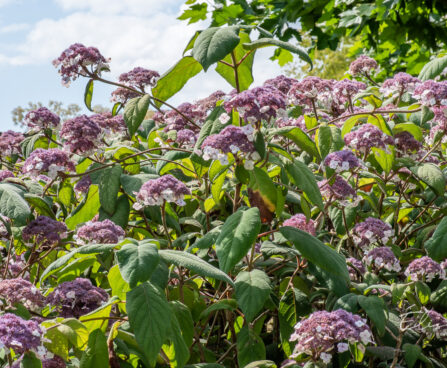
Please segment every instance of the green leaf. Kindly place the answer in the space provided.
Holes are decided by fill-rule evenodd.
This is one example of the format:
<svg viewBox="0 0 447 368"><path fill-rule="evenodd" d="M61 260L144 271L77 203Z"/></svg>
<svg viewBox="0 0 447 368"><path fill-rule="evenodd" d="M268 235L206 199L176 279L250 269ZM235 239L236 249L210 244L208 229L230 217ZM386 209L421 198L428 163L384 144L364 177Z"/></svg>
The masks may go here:
<svg viewBox="0 0 447 368"><path fill-rule="evenodd" d="M122 169L120 165L115 165L101 170L101 174L99 182L99 200L102 208L110 215L114 213L116 209L117 202L117 198L120 187L120 177L122 173Z"/></svg>
<svg viewBox="0 0 447 368"><path fill-rule="evenodd" d="M192 56L185 56L177 62L174 66L161 76L156 85L152 90L152 95L157 98L163 101L167 101L171 97L181 90L187 81L202 71L202 67ZM155 101L156 106L162 106L161 102Z"/></svg>
<svg viewBox="0 0 447 368"><path fill-rule="evenodd" d="M104 334L100 329L96 329L90 334L87 347L83 353L80 362L80 368L109 368L108 350L107 345L107 340Z"/></svg>
<svg viewBox="0 0 447 368"><path fill-rule="evenodd" d="M151 361L155 361L164 342L169 337L172 315L172 311L162 290L148 282L146 282L127 293L126 306L129 318L129 323L135 334L136 341L147 357Z"/></svg>
<svg viewBox="0 0 447 368"><path fill-rule="evenodd" d="M417 281L414 286L415 286L415 291L418 297L418 298L422 305L426 305L429 301L430 300L431 290L429 286L425 283L421 281Z"/></svg>
<svg viewBox="0 0 447 368"><path fill-rule="evenodd" d="M178 322L181 333L185 342L188 347L192 345L194 336L194 322L190 311L187 306L179 301L175 300L170 302L170 306L176 317Z"/></svg>
<svg viewBox="0 0 447 368"><path fill-rule="evenodd" d="M116 254L119 268L124 280L128 282L131 288L134 288L138 282L143 282L150 279L159 262L159 256L157 246L149 241L142 241L137 245L133 243L125 244Z"/></svg>
<svg viewBox="0 0 447 368"><path fill-rule="evenodd" d="M358 296L357 300L359 304L364 310L376 327L378 331L381 336L385 333L386 315L386 308L385 304L383 300L377 296Z"/></svg>
<svg viewBox="0 0 447 368"><path fill-rule="evenodd" d="M163 345L163 350L170 361L170 367L175 368L184 367L190 356L188 346L185 340L185 335L182 336L182 331L178 319L174 313L172 314L171 325L169 331L168 338L171 343L170 345ZM192 324L188 327L192 329L190 330L191 335L194 327L191 317L190 323Z"/></svg>
<svg viewBox="0 0 447 368"><path fill-rule="evenodd" d="M90 220L97 214L100 207L98 186L94 185L91 185L87 195L84 199L76 208L67 218L65 222L67 226L70 230L74 230L78 224L85 222ZM1 207L0 210L1 213Z"/></svg>
<svg viewBox="0 0 447 368"><path fill-rule="evenodd" d="M238 353L237 355L239 366L243 367L252 362L260 360L264 360L266 356L266 351L265 346L262 339L255 333L253 329L248 326L244 326L240 331L237 337L237 349Z"/></svg>
<svg viewBox="0 0 447 368"><path fill-rule="evenodd" d="M240 37L238 36L239 26L229 26L227 27L211 27L203 31L197 38L194 44L192 55L202 66L205 71L213 64L217 62L233 51L239 43Z"/></svg>
<svg viewBox="0 0 447 368"><path fill-rule="evenodd" d="M254 167L254 168L251 172L251 180L249 186L253 191L259 193L259 194L268 210L271 212L275 212L277 201L277 194L276 187L272 180L266 172L262 169L258 167Z"/></svg>
<svg viewBox="0 0 447 368"><path fill-rule="evenodd" d="M434 164L430 163L422 163L418 166L412 167L410 169L416 176L433 189L436 194L440 196L444 195L446 183L446 180L442 172L439 167Z"/></svg>
<svg viewBox="0 0 447 368"><path fill-rule="evenodd" d="M144 174L130 175L122 174L120 178L121 184L125 192L129 195L134 197L144 183L150 180L159 178L159 175L153 174Z"/></svg>
<svg viewBox="0 0 447 368"><path fill-rule="evenodd" d="M444 217L438 225L436 229L430 239L425 242L424 246L427 251L428 255L433 259L438 262L440 262L447 259L447 217Z"/></svg>
<svg viewBox="0 0 447 368"><path fill-rule="evenodd" d="M8 217L14 221L16 225L24 225L31 214L31 212L27 202L23 197L23 191L14 185L5 183L0 183L0 213L3 215Z"/></svg>
<svg viewBox="0 0 447 368"><path fill-rule="evenodd" d="M221 131L225 125L221 122L219 118L221 114L225 112L224 108L221 106L217 106L210 114L207 118L205 123L201 128L195 147L196 149L200 149L203 142L209 135L215 134Z"/></svg>
<svg viewBox="0 0 447 368"><path fill-rule="evenodd" d="M213 304L208 307L200 314L199 319L202 320L208 318L209 315L213 312L221 310L225 310L234 311L238 306L236 300L232 299L223 299Z"/></svg>
<svg viewBox="0 0 447 368"><path fill-rule="evenodd" d="M444 57L439 57L430 61L426 64L424 66L420 72L418 78L422 81L433 79L441 74L443 70L447 67L447 56L442 56Z"/></svg>
<svg viewBox="0 0 447 368"><path fill-rule="evenodd" d="M125 229L128 223L130 211L130 204L127 195L121 195L116 202L116 211L111 215L110 215L100 207L99 212L99 221L104 221L102 220L108 219Z"/></svg>
<svg viewBox="0 0 447 368"><path fill-rule="evenodd" d="M422 350L420 346L407 343L402 346L404 353L405 362L407 363L408 367L409 368L413 368L420 356L422 352Z"/></svg>
<svg viewBox="0 0 447 368"><path fill-rule="evenodd" d="M318 207L319 209L323 210L324 206L320 190L317 183L314 175L310 169L306 165L300 161L296 160L292 162L288 162L285 166L286 170L290 177L292 182L306 194L312 203Z"/></svg>
<svg viewBox="0 0 447 368"><path fill-rule="evenodd" d="M308 135L302 131L299 127L285 127L283 128L275 129L271 132L270 136L276 135L280 135L290 139L301 149L306 152L320 160L320 156L317 148L314 142L310 139Z"/></svg>
<svg viewBox="0 0 447 368"><path fill-rule="evenodd" d="M200 20L206 20L207 12L207 8L208 4L206 3L199 3L193 5L188 9L184 10L184 11L177 19L181 20L185 20L189 19L188 24L191 24L199 21Z"/></svg>
<svg viewBox="0 0 447 368"><path fill-rule="evenodd" d="M236 298L245 316L246 322L251 322L262 309L269 296L271 289L271 285L270 280L266 273L257 269L247 272L243 271L238 274L235 281L235 292Z"/></svg>
<svg viewBox="0 0 447 368"><path fill-rule="evenodd" d="M376 160L385 172L388 173L390 172L393 166L395 156L394 153L394 148L390 147L389 149L391 153L389 153L384 150L374 147L372 147L372 151Z"/></svg>
<svg viewBox="0 0 447 368"><path fill-rule="evenodd" d="M88 109L89 110L93 112L92 108L91 106L93 93L94 81L93 79L90 79L87 84L85 89L84 96L84 100L85 104Z"/></svg>
<svg viewBox="0 0 447 368"><path fill-rule="evenodd" d="M247 90L253 82L252 68L253 64L254 56L255 52L251 52L239 65L237 69L238 77L238 86L240 91ZM234 68L227 65L219 62L216 68L216 72L220 74L233 88L237 88ZM248 52L243 48L242 44L246 42L250 42L249 36L244 32L240 32L239 36L241 40L237 47L233 51L236 62L239 63L246 54ZM232 55L228 55L222 60L229 64L233 64L233 60L231 56Z"/></svg>
<svg viewBox="0 0 447 368"><path fill-rule="evenodd" d="M42 363L40 359L37 358L34 354L35 353L27 352L24 356L22 360L20 362L20 367L23 368L40 368L42 367Z"/></svg>
<svg viewBox="0 0 447 368"><path fill-rule="evenodd" d="M228 275L197 256L183 251L171 250L164 249L159 251L159 255L165 262L186 268L191 270L203 277L210 277L219 280L223 281L231 285L234 285L231 279Z"/></svg>
<svg viewBox="0 0 447 368"><path fill-rule="evenodd" d="M250 43L247 43L243 45L245 49L249 50L253 50L264 47L271 46L276 46L291 52L298 55L300 59L310 64L311 71L313 67L312 61L307 52L302 48L289 43L271 38L261 38L257 40Z"/></svg>
<svg viewBox="0 0 447 368"><path fill-rule="evenodd" d="M260 361L256 361L252 362L244 367L245 368L277 368L277 366L273 361L267 360L258 360Z"/></svg>
<svg viewBox="0 0 447 368"><path fill-rule="evenodd" d="M260 230L261 224L259 209L257 208L251 208L247 210L241 209L227 218L216 241L216 250L219 261L220 269L227 273L245 256L255 241Z"/></svg>
<svg viewBox="0 0 447 368"><path fill-rule="evenodd" d="M36 211L41 214L56 220L56 217L48 202L39 196L37 195L27 193L27 194L24 195L25 200L32 206L33 206Z"/></svg>
<svg viewBox="0 0 447 368"><path fill-rule="evenodd" d="M325 245L319 240L306 232L292 227L287 226L280 228L280 233L294 245L302 255L305 258L323 270L331 274L335 277L343 280L349 283L350 280L345 257L334 250L330 247Z"/></svg>
<svg viewBox="0 0 447 368"><path fill-rule="evenodd" d="M140 125L144 119L148 109L150 100L150 95L145 95L143 96L134 98L128 101L124 109L124 119L129 131L130 136L133 136L138 129Z"/></svg>

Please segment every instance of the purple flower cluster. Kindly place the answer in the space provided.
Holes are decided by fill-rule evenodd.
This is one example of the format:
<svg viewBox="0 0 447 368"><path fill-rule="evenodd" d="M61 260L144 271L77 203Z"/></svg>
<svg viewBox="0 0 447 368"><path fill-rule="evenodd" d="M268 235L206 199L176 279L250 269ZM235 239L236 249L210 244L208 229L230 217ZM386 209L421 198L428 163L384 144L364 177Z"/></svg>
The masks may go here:
<svg viewBox="0 0 447 368"><path fill-rule="evenodd" d="M37 352L41 350L41 339L43 335L43 332L36 321L30 320L25 320L13 314L7 313L0 316L0 345L4 346L9 349L13 349L18 354L22 354L28 351L33 351Z"/></svg>
<svg viewBox="0 0 447 368"><path fill-rule="evenodd" d="M22 133L12 131L11 129L0 134L0 156L8 156L21 153L21 149L20 145L25 137Z"/></svg>
<svg viewBox="0 0 447 368"><path fill-rule="evenodd" d="M89 117L91 121L95 123L104 131L105 135L109 136L113 133L121 133L125 132L127 128L124 119L123 115L117 115L113 116L111 112L104 112L106 113L95 114Z"/></svg>
<svg viewBox="0 0 447 368"><path fill-rule="evenodd" d="M344 79L336 82L333 87L333 95L336 102L342 105L348 103L352 106L353 101L352 100L355 95L366 88L366 86L364 83L348 79Z"/></svg>
<svg viewBox="0 0 447 368"><path fill-rule="evenodd" d="M81 115L72 119L65 121L60 132L60 136L64 139L65 148L67 148L69 152L80 155L85 155L87 156L94 152L98 147L100 143L101 133L101 128L90 118L85 115Z"/></svg>
<svg viewBox="0 0 447 368"><path fill-rule="evenodd" d="M89 279L79 278L74 279L76 280L64 282L56 287L47 297L47 302L56 308L60 316L67 318L73 317L78 318L83 315L88 314L99 307L108 300L108 294L102 289L92 285L91 281Z"/></svg>
<svg viewBox="0 0 447 368"><path fill-rule="evenodd" d="M304 116L301 116L297 118L278 118L275 122L276 126L280 128L285 127L298 127L303 130L306 130L305 119L304 121Z"/></svg>
<svg viewBox="0 0 447 368"><path fill-rule="evenodd" d="M324 161L324 165L325 165L334 170L338 173L340 172L352 170L360 166L360 162L358 158L354 155L352 151L346 150L339 151L333 152L327 155Z"/></svg>
<svg viewBox="0 0 447 368"><path fill-rule="evenodd" d="M380 241L385 245L393 235L392 227L388 224L379 219L371 217L367 217L364 222L356 224L353 229L353 238L357 245L359 245L362 249L366 249L372 244Z"/></svg>
<svg viewBox="0 0 447 368"><path fill-rule="evenodd" d="M177 132L176 142L181 146L189 147L193 147L195 144L197 137L196 133L189 129L183 129Z"/></svg>
<svg viewBox="0 0 447 368"><path fill-rule="evenodd" d="M65 368L66 366L66 364L64 360L60 357L56 355L53 358L49 359L42 360L42 368Z"/></svg>
<svg viewBox="0 0 447 368"><path fill-rule="evenodd" d="M53 61L53 65L57 68L59 73L62 77L62 84L68 87L72 81L74 81L79 75L86 76L91 73L100 75L103 70L109 71L109 67L108 63L110 60L103 57L97 48L93 47L86 47L79 43L75 43L65 50L62 53L58 58ZM90 70L86 69L90 66Z"/></svg>
<svg viewBox="0 0 447 368"><path fill-rule="evenodd" d="M346 261L348 265L348 270L351 280L356 280L359 278L359 274L363 275L366 271L366 269L362 261L352 257L350 257L346 259Z"/></svg>
<svg viewBox="0 0 447 368"><path fill-rule="evenodd" d="M283 75L280 75L274 78L270 79L269 79L264 82L264 86L265 86L269 85L274 87L286 95L288 94L293 84L297 82L295 79L287 77Z"/></svg>
<svg viewBox="0 0 447 368"><path fill-rule="evenodd" d="M14 177L14 175L11 171L7 170L0 170L0 182L4 181L5 179Z"/></svg>
<svg viewBox="0 0 447 368"><path fill-rule="evenodd" d="M228 159L227 154L231 152L234 155L241 153L246 159L244 166L248 169L253 169L253 161L259 160L260 156L256 151L252 141L253 137L253 129L251 125L247 125L243 127L237 127L233 125L229 125L223 129L220 133L211 135L206 138L202 144L203 156L205 160L213 159L214 160L219 160L223 165L228 164Z"/></svg>
<svg viewBox="0 0 447 368"><path fill-rule="evenodd" d="M297 214L291 217L291 218L284 221L283 226L290 226L304 231L314 236L316 235L316 226L315 222L311 219L307 220L306 216L302 214Z"/></svg>
<svg viewBox="0 0 447 368"><path fill-rule="evenodd" d="M15 278L16 278L21 274L23 269L26 265L25 259L23 254L19 256L15 254L13 254L9 260L10 261L6 264L2 264L2 266L0 269L2 275L6 267L7 269L7 273L10 277ZM27 272L21 277L27 279L29 274Z"/></svg>
<svg viewBox="0 0 447 368"><path fill-rule="evenodd" d="M333 82L328 80L322 79L318 77L312 76L308 76L301 81L294 83L289 91L288 95L291 102L296 105L303 105L309 107L318 100L327 100L328 96L331 96L332 86L333 88Z"/></svg>
<svg viewBox="0 0 447 368"><path fill-rule="evenodd" d="M49 177L54 179L59 172L75 171L75 165L69 158L68 153L56 148L45 149L39 148L34 150L24 163L22 170L24 174L28 174L33 177L38 177L42 173L47 173Z"/></svg>
<svg viewBox="0 0 447 368"><path fill-rule="evenodd" d="M399 261L389 247L378 247L371 250L364 256L363 261L369 266L374 269L378 271L384 269L391 272L391 271L400 272L401 268Z"/></svg>
<svg viewBox="0 0 447 368"><path fill-rule="evenodd" d="M130 71L126 73L122 73L119 77L119 82L124 85L130 87L144 91L145 87L150 86L152 87L155 86L160 76L158 72L140 67L136 67Z"/></svg>
<svg viewBox="0 0 447 368"><path fill-rule="evenodd" d="M37 247L50 247L59 243L60 243L61 239L66 237L66 234L68 230L66 226L63 222L60 222L46 216L39 216L34 220L29 223L22 231L22 238L26 243L33 244L37 245Z"/></svg>
<svg viewBox="0 0 447 368"><path fill-rule="evenodd" d="M399 72L392 78L386 80L382 85L379 91L386 96L393 95L401 96L405 92L413 92L416 86L420 81L419 79L408 74L403 72Z"/></svg>
<svg viewBox="0 0 447 368"><path fill-rule="evenodd" d="M28 127L33 131L38 131L42 129L48 129L57 128L60 123L60 119L58 115L52 112L46 107L41 107L35 110L28 112L24 119L24 123L26 123Z"/></svg>
<svg viewBox="0 0 447 368"><path fill-rule="evenodd" d="M145 206L162 205L164 201L177 203L179 205L185 205L184 196L191 193L184 183L183 183L171 175L165 175L159 178L150 180L144 183L136 195L136 202L133 207L138 210Z"/></svg>
<svg viewBox="0 0 447 368"><path fill-rule="evenodd" d="M233 109L237 111L245 122L254 123L263 120L269 121L271 118L278 117L287 118L286 107L286 97L282 92L271 85L266 85L261 87L256 87L252 89L244 91L238 94L234 94L229 100L225 102L224 107L229 115Z"/></svg>
<svg viewBox="0 0 447 368"><path fill-rule="evenodd" d="M419 141L414 138L412 134L406 131L402 131L394 135L394 139L395 145L398 151L407 154L413 152L417 152L422 148L422 144Z"/></svg>
<svg viewBox="0 0 447 368"><path fill-rule="evenodd" d="M217 102L224 99L226 95L223 91L219 90L217 90L211 94L207 97L199 100L195 103L195 107L194 110L199 111L205 114L209 112L216 107Z"/></svg>
<svg viewBox="0 0 447 368"><path fill-rule="evenodd" d="M429 322L422 325L422 330L428 334L434 336L439 339L447 340L447 319L442 315L434 310L427 310L425 315L429 318ZM423 322L427 322L426 320Z"/></svg>
<svg viewBox="0 0 447 368"><path fill-rule="evenodd" d="M376 61L373 59L365 55L360 55L359 57L350 64L349 71L350 74L355 76L358 75L362 75L369 74L372 70L377 69L378 65Z"/></svg>
<svg viewBox="0 0 447 368"><path fill-rule="evenodd" d="M85 175L75 184L74 189L75 191L81 193L87 193L89 189L89 188L92 183L91 179L89 175Z"/></svg>
<svg viewBox="0 0 447 368"><path fill-rule="evenodd" d="M413 97L418 100L419 100L421 104L426 106L447 105L447 81L440 82L436 82L432 80L427 80L417 85L413 93Z"/></svg>
<svg viewBox="0 0 447 368"><path fill-rule="evenodd" d="M360 126L357 130L347 133L344 138L345 143L352 148L353 148L362 153L368 153L372 147L376 147L385 150L387 149L387 145L393 145L394 141L392 137L387 135L380 130L375 126L371 124L367 123Z"/></svg>
<svg viewBox="0 0 447 368"><path fill-rule="evenodd" d="M349 344L360 344L364 346L373 343L373 338L372 333L365 320L359 316L341 309L339 309L331 312L325 311L318 311L313 313L306 319L296 324L294 333L290 336L290 341L297 341L291 357L295 358L302 354L310 355L314 361L320 360L327 365L330 362L333 354L337 352L341 353L349 350Z"/></svg>
<svg viewBox="0 0 447 368"><path fill-rule="evenodd" d="M13 279L6 279L0 281L0 298L6 300L8 305L13 306L17 303L21 303L27 308L33 309L35 310L44 305L44 297L36 287L30 282L21 278L15 278Z"/></svg>
<svg viewBox="0 0 447 368"><path fill-rule="evenodd" d="M331 197L338 200L346 200L350 198L353 199L357 198L357 194L350 184L343 178L339 175L336 175L335 178L330 181L326 179L319 182L318 183L319 188L323 196L329 199Z"/></svg>
<svg viewBox="0 0 447 368"><path fill-rule="evenodd" d="M139 97L142 95L138 92L127 88L122 87L118 87L116 90L112 91L111 98L111 102L119 102L125 105L127 101L134 98Z"/></svg>
<svg viewBox="0 0 447 368"><path fill-rule="evenodd" d="M405 275L413 281L421 280L425 281L430 282L436 277L440 279L445 279L446 275L445 270L436 262L428 256L425 256L414 260L410 263L405 271Z"/></svg>
<svg viewBox="0 0 447 368"><path fill-rule="evenodd" d="M86 243L105 244L115 244L124 239L125 233L123 229L119 226L114 224L111 220L107 219L101 221L90 221L85 224L78 229L76 234L76 238Z"/></svg>
<svg viewBox="0 0 447 368"><path fill-rule="evenodd" d="M11 225L11 220L7 217L1 214L0 215L0 241L4 241L5 242L9 240L10 236L10 234L6 225Z"/></svg>
<svg viewBox="0 0 447 368"><path fill-rule="evenodd" d="M206 117L206 112L200 109L197 109L196 106L190 103L183 103L176 108L181 114L174 110L170 110L164 113L165 114L158 113L153 116L153 119L158 122L166 124L166 127L163 129L167 132L172 130L179 131L188 128L192 129L198 132L198 129L187 120L189 119L200 125L205 121Z"/></svg>

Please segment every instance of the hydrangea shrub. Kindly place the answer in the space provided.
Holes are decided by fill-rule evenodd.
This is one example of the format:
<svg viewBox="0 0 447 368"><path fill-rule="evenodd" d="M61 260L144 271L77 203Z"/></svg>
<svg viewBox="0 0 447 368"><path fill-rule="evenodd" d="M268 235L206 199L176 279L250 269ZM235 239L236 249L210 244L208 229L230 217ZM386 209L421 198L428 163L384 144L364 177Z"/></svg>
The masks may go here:
<svg viewBox="0 0 447 368"><path fill-rule="evenodd" d="M26 115L26 132L7 131L0 134L0 366L5 367L310 367L447 367L447 255L446 182L447 82L414 76L401 72L383 81L376 78L378 66L374 59L364 55L354 61L342 81L307 77L302 80L279 76L251 89L251 65L256 48L275 43L267 37L251 42L249 28L235 26L204 30L190 42L183 58L165 74L138 66L114 81L105 77L113 63L96 48L74 43L53 61L65 85L86 78L85 104L90 107L96 83L115 85L110 112L83 115L64 121L44 107ZM174 106L167 101L190 77L217 64L216 70L235 88L227 94L219 90L210 96ZM283 47L310 63L305 50L283 43ZM212 40L220 47L208 48Z"/></svg>

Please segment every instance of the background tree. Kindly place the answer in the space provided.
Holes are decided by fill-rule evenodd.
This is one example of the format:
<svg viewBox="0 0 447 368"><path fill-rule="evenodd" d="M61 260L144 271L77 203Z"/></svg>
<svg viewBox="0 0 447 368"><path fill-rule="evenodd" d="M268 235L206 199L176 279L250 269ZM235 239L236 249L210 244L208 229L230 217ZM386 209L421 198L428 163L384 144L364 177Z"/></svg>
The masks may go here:
<svg viewBox="0 0 447 368"><path fill-rule="evenodd" d="M325 50L323 49L337 50L345 37L358 37L358 42L351 47L351 53L373 52L375 58L381 66L383 76L392 72L404 70L412 74L417 74L433 54L437 54L444 49L447 42L447 30L446 26L447 2L431 0L378 0L374 1L356 0L315 0L311 1L295 0L284 1L270 0L236 0L232 1L222 0L215 0L214 4L196 0L188 0L186 9L179 19L187 20L191 23L211 17L211 26L218 26L226 24L238 24L257 25L272 33L278 38L284 41L303 43L302 35L308 35L311 39L310 49ZM275 52L275 59L284 58L285 52Z"/></svg>

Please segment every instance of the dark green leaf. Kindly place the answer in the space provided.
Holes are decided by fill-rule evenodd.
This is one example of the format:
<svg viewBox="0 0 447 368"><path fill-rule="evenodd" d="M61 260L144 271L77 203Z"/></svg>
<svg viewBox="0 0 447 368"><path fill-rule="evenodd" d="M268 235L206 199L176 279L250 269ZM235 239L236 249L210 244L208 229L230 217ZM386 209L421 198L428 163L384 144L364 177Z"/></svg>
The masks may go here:
<svg viewBox="0 0 447 368"><path fill-rule="evenodd" d="M85 90L84 96L84 100L85 104L88 109L88 110L93 111L91 106L93 93L94 81L93 79L90 79L87 84Z"/></svg>
<svg viewBox="0 0 447 368"><path fill-rule="evenodd" d="M434 164L430 163L422 163L419 165L409 169L419 178L433 189L437 195L441 196L445 193L446 180L442 172L439 167Z"/></svg>
<svg viewBox="0 0 447 368"><path fill-rule="evenodd" d="M104 332L99 329L96 329L89 335L87 347L83 353L80 362L80 368L108 368L109 366L107 340L104 334Z"/></svg>
<svg viewBox="0 0 447 368"><path fill-rule="evenodd" d="M433 79L442 73L443 71L447 66L447 56L442 56L444 57L439 57L434 59L430 61L426 64L424 66L420 72L418 78L423 81Z"/></svg>
<svg viewBox="0 0 447 368"><path fill-rule="evenodd" d="M120 187L120 177L122 173L122 169L120 165L115 165L101 170L101 174L99 184L99 200L102 208L110 215L114 213L116 209L117 202L117 198Z"/></svg>
<svg viewBox="0 0 447 368"><path fill-rule="evenodd" d="M237 342L238 360L239 366L243 367L250 363L254 361L264 360L266 356L266 351L265 346L262 339L248 326L244 326L240 331L237 337Z"/></svg>
<svg viewBox="0 0 447 368"><path fill-rule="evenodd" d="M357 300L359 304L365 311L368 316L376 327L380 335L383 335L385 331L386 315L385 316L386 308L385 303L382 299L377 296L358 296Z"/></svg>
<svg viewBox="0 0 447 368"><path fill-rule="evenodd" d="M14 221L16 225L24 225L26 221L31 214L28 204L23 197L23 193L21 189L11 184L1 183L0 186L0 213L3 215L8 217Z"/></svg>
<svg viewBox="0 0 447 368"><path fill-rule="evenodd" d="M134 98L127 102L124 111L124 119L129 131L130 136L133 136L138 129L140 125L144 119L148 109L150 100L150 95L145 95L143 96Z"/></svg>

